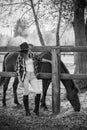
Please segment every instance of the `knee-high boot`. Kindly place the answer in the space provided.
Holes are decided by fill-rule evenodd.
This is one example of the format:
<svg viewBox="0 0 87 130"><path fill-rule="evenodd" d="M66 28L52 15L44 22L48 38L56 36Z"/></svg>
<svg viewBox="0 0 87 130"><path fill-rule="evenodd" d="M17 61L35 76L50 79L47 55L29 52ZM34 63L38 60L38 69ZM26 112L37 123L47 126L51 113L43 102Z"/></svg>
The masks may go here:
<svg viewBox="0 0 87 130"><path fill-rule="evenodd" d="M39 110L40 100L41 94L36 94L35 99L35 107L34 111L37 116L39 116Z"/></svg>
<svg viewBox="0 0 87 130"><path fill-rule="evenodd" d="M23 102L25 109L26 116L31 115L30 113L29 106L28 95L24 95L23 98Z"/></svg>

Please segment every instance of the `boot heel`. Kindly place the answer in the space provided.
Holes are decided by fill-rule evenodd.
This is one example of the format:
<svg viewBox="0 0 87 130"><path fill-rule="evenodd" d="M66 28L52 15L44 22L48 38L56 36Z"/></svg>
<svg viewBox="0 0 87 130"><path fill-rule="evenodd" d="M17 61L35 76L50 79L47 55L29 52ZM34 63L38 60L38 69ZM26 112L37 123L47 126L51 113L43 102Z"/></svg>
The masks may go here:
<svg viewBox="0 0 87 130"><path fill-rule="evenodd" d="M34 113L38 116L39 116L39 111L38 111L34 109Z"/></svg>

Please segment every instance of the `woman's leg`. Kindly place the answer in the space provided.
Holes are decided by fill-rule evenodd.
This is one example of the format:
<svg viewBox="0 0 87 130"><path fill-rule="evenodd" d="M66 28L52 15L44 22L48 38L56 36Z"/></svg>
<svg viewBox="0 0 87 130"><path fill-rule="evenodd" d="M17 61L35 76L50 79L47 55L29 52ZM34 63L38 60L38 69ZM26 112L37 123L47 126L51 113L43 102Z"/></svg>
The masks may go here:
<svg viewBox="0 0 87 130"><path fill-rule="evenodd" d="M39 108L40 104L41 90L39 85L39 81L35 78L30 81L31 85L32 86L34 91L35 91L36 94L35 99L35 107L34 111L38 117L39 115Z"/></svg>
<svg viewBox="0 0 87 130"><path fill-rule="evenodd" d="M32 114L30 114L29 105L29 84L28 77L26 77L23 84L24 85L23 88L23 101L25 109L26 115L27 116Z"/></svg>

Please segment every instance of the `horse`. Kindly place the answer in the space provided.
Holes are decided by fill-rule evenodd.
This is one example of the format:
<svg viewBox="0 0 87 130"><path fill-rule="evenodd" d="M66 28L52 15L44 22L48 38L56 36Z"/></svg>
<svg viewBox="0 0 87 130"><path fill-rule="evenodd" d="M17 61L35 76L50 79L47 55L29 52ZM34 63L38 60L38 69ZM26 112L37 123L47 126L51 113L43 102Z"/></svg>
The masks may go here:
<svg viewBox="0 0 87 130"><path fill-rule="evenodd" d="M78 89L75 84L73 80L71 79L61 79L61 81L65 87L66 91L66 96L74 110L75 111L80 111L80 109L81 107L79 98L78 93L79 92ZM4 56L3 65L3 73L4 71L11 72L15 72L15 67L17 58L19 53L18 53L12 52L14 53L8 53ZM42 88L43 92L42 90L41 106L42 107L45 109L43 110L47 109L46 100L47 91L50 83L51 83L52 79L51 78L49 79L44 77L44 78L39 75L39 79L43 80L42 81ZM6 90L7 92L9 82L11 77L1 77L0 80L0 85L3 85L3 98L2 100L3 106L6 106ZM40 68L40 72L43 73L51 73L52 71L52 64L49 62L48 61L46 62L39 61L38 64ZM13 83L13 87L14 103L16 103L18 105L20 104L18 100L17 93L17 87L19 82L17 77L16 76ZM43 52L40 54L37 55L42 59L45 58L43 59L50 60L51 62L52 58L52 55L50 51L45 51L47 52ZM67 68L63 62L61 61L60 60L61 68L61 73L69 73L69 72Z"/></svg>

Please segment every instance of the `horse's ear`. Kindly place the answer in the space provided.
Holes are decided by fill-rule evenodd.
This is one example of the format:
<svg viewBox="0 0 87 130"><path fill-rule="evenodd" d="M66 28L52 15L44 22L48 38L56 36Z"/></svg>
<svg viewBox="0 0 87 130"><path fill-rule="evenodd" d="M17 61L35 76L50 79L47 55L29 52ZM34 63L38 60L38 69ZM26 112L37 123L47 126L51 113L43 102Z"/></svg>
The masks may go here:
<svg viewBox="0 0 87 130"><path fill-rule="evenodd" d="M29 47L33 47L33 45L32 44L28 44Z"/></svg>
<svg viewBox="0 0 87 130"><path fill-rule="evenodd" d="M28 44L29 49L32 49L33 47L33 45L32 44Z"/></svg>

